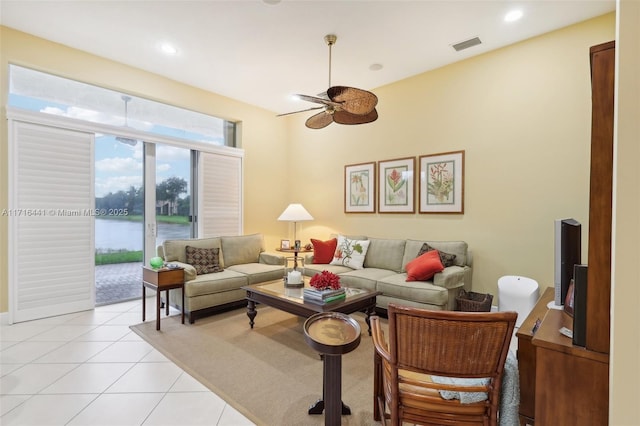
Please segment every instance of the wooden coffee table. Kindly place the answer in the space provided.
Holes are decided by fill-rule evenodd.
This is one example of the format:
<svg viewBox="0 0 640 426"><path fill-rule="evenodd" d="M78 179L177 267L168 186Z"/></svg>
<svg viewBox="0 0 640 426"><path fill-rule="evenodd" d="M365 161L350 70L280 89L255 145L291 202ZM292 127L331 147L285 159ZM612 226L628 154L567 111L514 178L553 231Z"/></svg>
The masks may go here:
<svg viewBox="0 0 640 426"><path fill-rule="evenodd" d="M323 305L306 302L302 298L303 288L286 288L282 279L263 283L250 285L241 288L247 292L247 311L250 327L253 328L256 315L256 302L296 315L307 318L317 313L326 312L338 312L346 314L362 311L366 313L366 322L369 327L368 331L371 336L370 321L370 316L375 312L376 298L382 292L352 288L346 288L347 295L344 300ZM308 278L305 278L305 287L309 287Z"/></svg>

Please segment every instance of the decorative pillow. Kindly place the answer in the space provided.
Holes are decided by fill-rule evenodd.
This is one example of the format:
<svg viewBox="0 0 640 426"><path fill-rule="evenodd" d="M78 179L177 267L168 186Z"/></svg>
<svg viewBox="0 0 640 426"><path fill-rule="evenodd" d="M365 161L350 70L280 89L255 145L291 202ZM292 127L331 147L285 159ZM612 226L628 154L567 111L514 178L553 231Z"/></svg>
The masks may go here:
<svg viewBox="0 0 640 426"><path fill-rule="evenodd" d="M315 239L310 239L313 246L314 253L313 264L328 264L332 261L337 245L337 240L338 239L334 238L327 241L322 241Z"/></svg>
<svg viewBox="0 0 640 426"><path fill-rule="evenodd" d="M417 257L406 264L407 277L406 281L423 281L431 279L437 272L441 272L444 268L437 251L435 250L431 250Z"/></svg>
<svg viewBox="0 0 640 426"><path fill-rule="evenodd" d="M418 257L427 252L432 251L436 251L439 253L440 259L444 267L454 266L455 264L456 255L440 251L432 247L428 243L424 243L417 256Z"/></svg>
<svg viewBox="0 0 640 426"><path fill-rule="evenodd" d="M335 265L341 265L349 267L353 269L363 269L364 262L366 253L368 249L370 242L369 240L351 240L343 236L339 235L337 241L336 249L330 264Z"/></svg>
<svg viewBox="0 0 640 426"><path fill-rule="evenodd" d="M217 272L222 272L223 268L220 267L219 260L219 248L199 248L190 246L186 246L186 263L192 265L196 270L196 274L199 275Z"/></svg>

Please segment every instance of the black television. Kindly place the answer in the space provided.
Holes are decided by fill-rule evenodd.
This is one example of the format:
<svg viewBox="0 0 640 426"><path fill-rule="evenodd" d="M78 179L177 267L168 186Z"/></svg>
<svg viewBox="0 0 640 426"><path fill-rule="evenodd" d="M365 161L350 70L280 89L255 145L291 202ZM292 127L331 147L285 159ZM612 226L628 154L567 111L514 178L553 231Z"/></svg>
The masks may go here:
<svg viewBox="0 0 640 426"><path fill-rule="evenodd" d="M574 265L581 265L581 225L576 219L556 219L554 225L554 279L555 295L554 302L549 304L549 308L562 309L566 299L567 292L574 274Z"/></svg>

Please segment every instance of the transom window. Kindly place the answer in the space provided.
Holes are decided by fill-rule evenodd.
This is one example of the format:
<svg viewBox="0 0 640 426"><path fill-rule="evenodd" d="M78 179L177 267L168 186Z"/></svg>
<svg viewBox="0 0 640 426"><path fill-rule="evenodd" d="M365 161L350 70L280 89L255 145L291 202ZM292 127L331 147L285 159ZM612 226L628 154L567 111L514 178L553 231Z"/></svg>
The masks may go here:
<svg viewBox="0 0 640 426"><path fill-rule="evenodd" d="M10 86L8 102L9 106L79 119L91 122L127 127L141 131L222 146L236 147L236 123L208 115L88 84L14 65L9 65Z"/></svg>

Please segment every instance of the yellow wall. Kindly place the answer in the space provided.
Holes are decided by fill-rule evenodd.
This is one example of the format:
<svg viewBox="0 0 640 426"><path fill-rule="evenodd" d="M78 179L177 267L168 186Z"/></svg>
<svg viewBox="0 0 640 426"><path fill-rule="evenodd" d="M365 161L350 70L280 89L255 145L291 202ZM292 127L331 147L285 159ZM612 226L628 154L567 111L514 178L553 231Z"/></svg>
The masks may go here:
<svg viewBox="0 0 640 426"><path fill-rule="evenodd" d="M322 130L309 130L302 125L308 114L295 117L290 128L294 174L302 177L293 183L291 198L303 203L316 220L303 223L302 237L326 238L334 231L375 236L440 240L457 239L467 241L474 257L473 286L475 291L495 293L498 277L514 274L535 278L543 288L553 284L553 222L555 218L574 217L583 224L583 260L587 259L591 111L589 57L589 46L613 40L615 36L615 17L614 13L376 89L379 100L379 120L367 125L350 127L333 124ZM399 214L343 214L343 165L445 152L465 149L465 215Z"/></svg>
<svg viewBox="0 0 640 426"><path fill-rule="evenodd" d="M241 120L242 146L245 150L244 229L246 233L261 232L265 229L273 228L275 221L288 202L286 187L280 184L286 179L284 164L286 157L286 121L275 119L274 113L215 94L198 89L149 73L38 38L4 27L0 27L1 53L0 58L0 76L2 129L0 143L0 208L6 208L8 196L7 177L7 145L6 118L8 64L12 63L121 91L232 120ZM0 312L8 311L7 232L7 217L0 217Z"/></svg>

